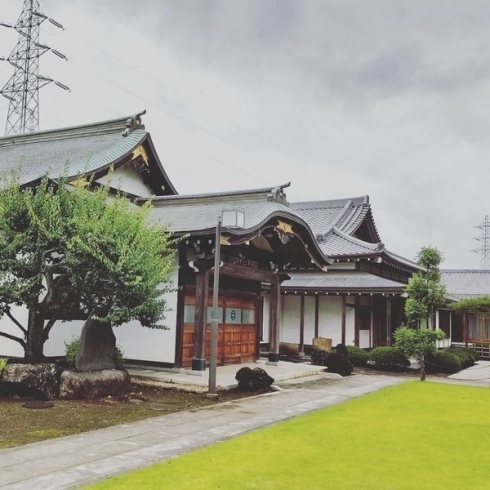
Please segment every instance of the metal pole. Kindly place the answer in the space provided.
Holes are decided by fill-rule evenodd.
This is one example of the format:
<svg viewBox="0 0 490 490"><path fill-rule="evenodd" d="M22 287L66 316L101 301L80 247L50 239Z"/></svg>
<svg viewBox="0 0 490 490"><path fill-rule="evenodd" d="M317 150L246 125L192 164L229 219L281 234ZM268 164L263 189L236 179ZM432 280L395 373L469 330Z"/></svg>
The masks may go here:
<svg viewBox="0 0 490 490"><path fill-rule="evenodd" d="M209 380L208 397L217 397L216 388L217 353L218 339L218 301L219 279L220 257L221 220L221 215L219 215L216 229L215 244L214 278L213 289L213 303L211 325L211 344L210 357Z"/></svg>

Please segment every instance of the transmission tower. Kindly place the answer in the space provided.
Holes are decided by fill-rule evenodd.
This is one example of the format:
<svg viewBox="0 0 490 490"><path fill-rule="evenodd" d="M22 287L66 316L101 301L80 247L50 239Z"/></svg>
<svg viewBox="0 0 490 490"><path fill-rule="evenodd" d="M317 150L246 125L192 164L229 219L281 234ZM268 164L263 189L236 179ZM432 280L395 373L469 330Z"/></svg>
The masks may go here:
<svg viewBox="0 0 490 490"><path fill-rule="evenodd" d="M0 60L7 61L15 70L13 75L0 91L0 93L10 101L5 129L5 135L31 132L39 130L39 89L52 82L64 90L70 90L67 86L49 77L39 75L39 58L48 51L66 61L67 57L58 51L40 43L39 38L40 25L46 20L60 29L64 29L61 24L41 13L39 0L23 0L23 10L15 25L0 22L1 26L14 29L19 35L17 44L7 58L0 57Z"/></svg>
<svg viewBox="0 0 490 490"><path fill-rule="evenodd" d="M481 236L474 238L482 243L478 248L477 248L472 251L476 252L480 252L481 256L481 261L480 265L481 269L490 269L490 221L487 215L486 215L482 223L476 227L482 230Z"/></svg>

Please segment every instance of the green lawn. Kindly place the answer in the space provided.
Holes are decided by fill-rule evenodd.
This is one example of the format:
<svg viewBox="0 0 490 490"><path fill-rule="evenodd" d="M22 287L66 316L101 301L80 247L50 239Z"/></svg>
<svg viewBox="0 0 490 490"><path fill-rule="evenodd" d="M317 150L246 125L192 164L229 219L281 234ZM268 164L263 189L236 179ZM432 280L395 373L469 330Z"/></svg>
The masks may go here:
<svg viewBox="0 0 490 490"><path fill-rule="evenodd" d="M490 488L490 389L426 382L412 381L230 440L194 452L176 459L106 481L89 488L104 489L221 489L225 490L246 489L272 490L355 489L473 490Z"/></svg>

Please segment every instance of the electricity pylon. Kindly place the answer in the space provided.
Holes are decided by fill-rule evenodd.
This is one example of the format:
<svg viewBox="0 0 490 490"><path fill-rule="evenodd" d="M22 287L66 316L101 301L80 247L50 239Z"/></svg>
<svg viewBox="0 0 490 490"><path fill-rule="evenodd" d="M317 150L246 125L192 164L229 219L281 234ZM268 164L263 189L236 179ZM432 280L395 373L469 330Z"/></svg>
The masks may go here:
<svg viewBox="0 0 490 490"><path fill-rule="evenodd" d="M486 215L483 222L476 227L482 230L482 234L474 240L481 241L481 245L477 248L472 251L476 252L480 252L481 258L480 269L490 269L490 221L487 215Z"/></svg>
<svg viewBox="0 0 490 490"><path fill-rule="evenodd" d="M65 60L66 56L58 51L40 43L39 38L40 25L46 20L58 28L63 29L61 24L41 13L39 0L24 0L22 13L14 26L0 21L1 26L12 28L18 32L19 36L17 44L7 58L0 57L0 60L7 61L15 70L13 75L0 91L0 93L10 101L5 129L5 135L31 132L39 130L39 89L52 82L64 90L70 90L67 86L51 78L39 74L39 58L48 51Z"/></svg>

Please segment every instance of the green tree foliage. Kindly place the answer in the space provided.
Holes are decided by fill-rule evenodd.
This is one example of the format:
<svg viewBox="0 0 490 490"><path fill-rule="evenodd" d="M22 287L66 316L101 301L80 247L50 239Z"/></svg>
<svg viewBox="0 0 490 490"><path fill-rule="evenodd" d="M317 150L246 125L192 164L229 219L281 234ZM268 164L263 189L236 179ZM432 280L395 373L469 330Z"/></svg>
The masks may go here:
<svg viewBox="0 0 490 490"><path fill-rule="evenodd" d="M430 247L424 247L418 252L417 261L425 270L414 274L407 285L406 290L408 297L405 304L405 313L408 325L415 328L421 327L421 322L426 321L427 326L435 327L435 314L437 308L444 305L446 301L447 292L444 284L441 283L441 278L439 266L443 259L441 253L438 249Z"/></svg>
<svg viewBox="0 0 490 490"><path fill-rule="evenodd" d="M481 316L487 318L490 314L490 296L483 296L481 297L477 297L465 299L456 302L451 304L450 308L458 312L463 313L474 313Z"/></svg>
<svg viewBox="0 0 490 490"><path fill-rule="evenodd" d="M34 363L42 360L43 346L56 320L92 314L102 321L117 325L136 319L145 327L164 328L160 323L166 309L161 295L171 287L168 279L174 265L173 240L161 225L148 224L149 204L138 208L122 195L111 195L108 186L94 187L91 192L85 188L91 184L81 179L71 186L63 179L55 183L45 177L37 188L21 188L14 177L0 194L0 312L8 316L21 330L19 337L0 331L0 335L17 342L24 348L26 359ZM29 309L28 325L22 325L12 314L11 305L26 305Z"/></svg>
<svg viewBox="0 0 490 490"><path fill-rule="evenodd" d="M444 339L446 335L440 330L435 330L423 328L417 330L404 326L402 326L394 331L395 346L407 355L407 356L416 358L420 362L421 372L421 381L425 380L426 376L425 365L425 358L429 355L434 353L436 349L436 341Z"/></svg>

